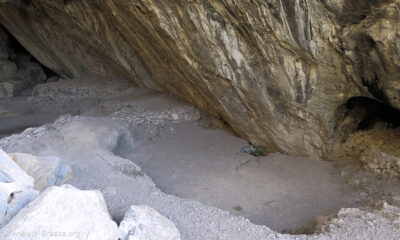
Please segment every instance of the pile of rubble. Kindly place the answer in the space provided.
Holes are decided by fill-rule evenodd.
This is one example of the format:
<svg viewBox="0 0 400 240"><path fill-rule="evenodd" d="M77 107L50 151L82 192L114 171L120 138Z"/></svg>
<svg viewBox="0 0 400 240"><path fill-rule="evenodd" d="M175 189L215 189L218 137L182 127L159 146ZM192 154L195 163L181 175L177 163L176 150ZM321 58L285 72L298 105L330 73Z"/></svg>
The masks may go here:
<svg viewBox="0 0 400 240"><path fill-rule="evenodd" d="M392 129L382 125L378 125L372 129L358 132L351 134L343 145L343 154L346 156L350 156L361 161L364 169L377 175L391 175L396 177L400 177L400 150L399 146L400 142L400 128Z"/></svg>
<svg viewBox="0 0 400 240"><path fill-rule="evenodd" d="M119 227L110 217L105 201L101 192L97 190L80 190L69 185L55 186L60 185L72 178L72 171L70 167L61 163L59 158L53 156L45 157L36 157L32 155L19 153L7 154L0 149L0 239L46 239L57 237L63 237L69 239L80 239L84 238L89 240L108 239L122 240L135 239L142 240L146 239L153 240L159 239L172 240L180 240L180 233L172 222L161 215L155 210L147 206L131 206Z"/></svg>

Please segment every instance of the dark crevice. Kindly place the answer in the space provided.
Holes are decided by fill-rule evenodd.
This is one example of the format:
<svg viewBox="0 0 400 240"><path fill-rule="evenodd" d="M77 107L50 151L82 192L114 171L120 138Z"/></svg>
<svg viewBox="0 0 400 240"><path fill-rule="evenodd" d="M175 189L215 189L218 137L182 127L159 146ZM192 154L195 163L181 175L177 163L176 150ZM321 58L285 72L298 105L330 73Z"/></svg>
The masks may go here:
<svg viewBox="0 0 400 240"><path fill-rule="evenodd" d="M357 130L367 130L371 129L378 123L383 123L386 127L391 128L395 128L400 127L400 110L394 108L387 104L365 97L356 97L349 99L346 106L350 112L352 111L357 113L355 116L359 119L354 119L357 124Z"/></svg>
<svg viewBox="0 0 400 240"><path fill-rule="evenodd" d="M335 10L328 7L328 9L336 13L339 17L338 16L339 23L343 26L354 24L356 24L367 18L370 14L372 10L372 9L377 8L382 4L389 2L391 0L346 0L348 1L344 1L344 4L340 11L340 13L338 9ZM327 0L323 0L324 4L326 4Z"/></svg>
<svg viewBox="0 0 400 240"><path fill-rule="evenodd" d="M389 101L386 95L382 90L380 86L380 82L379 78L378 78L375 73L375 78L374 76L372 80L369 80L363 77L361 77L362 82L363 86L367 87L369 93L371 93L374 97L380 101L385 102L383 103L388 103Z"/></svg>
<svg viewBox="0 0 400 240"><path fill-rule="evenodd" d="M22 55L29 56L30 58L29 62L34 62L40 64L48 79L54 76L58 76L57 74L50 69L43 65L29 52L19 43L19 41L4 28L2 28L7 34L8 36L9 44L8 48L14 53L10 60L15 61L17 57L17 55Z"/></svg>

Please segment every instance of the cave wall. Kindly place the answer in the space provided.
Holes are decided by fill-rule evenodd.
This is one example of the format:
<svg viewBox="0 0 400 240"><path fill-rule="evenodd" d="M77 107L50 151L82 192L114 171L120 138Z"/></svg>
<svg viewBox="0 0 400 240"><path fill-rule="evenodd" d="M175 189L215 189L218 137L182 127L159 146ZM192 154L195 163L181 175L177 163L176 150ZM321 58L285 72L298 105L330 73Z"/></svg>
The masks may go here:
<svg viewBox="0 0 400 240"><path fill-rule="evenodd" d="M20 94L25 90L31 88L35 85L46 81L48 77L45 71L39 63L35 61L29 53L25 51L11 35L0 26L0 99L8 97L13 97ZM1 106L1 99L0 104Z"/></svg>
<svg viewBox="0 0 400 240"><path fill-rule="evenodd" d="M28 1L4 0L0 4L0 22L27 49L43 64L63 77L104 77L130 79L138 85L170 93L194 103L203 109L227 122L241 136L269 151L276 151L315 158L329 158L334 145L343 134L341 125L346 116L346 101L352 97L363 96L381 101L399 108L400 40L399 36L400 0L247 0L93 0L32 0Z"/></svg>

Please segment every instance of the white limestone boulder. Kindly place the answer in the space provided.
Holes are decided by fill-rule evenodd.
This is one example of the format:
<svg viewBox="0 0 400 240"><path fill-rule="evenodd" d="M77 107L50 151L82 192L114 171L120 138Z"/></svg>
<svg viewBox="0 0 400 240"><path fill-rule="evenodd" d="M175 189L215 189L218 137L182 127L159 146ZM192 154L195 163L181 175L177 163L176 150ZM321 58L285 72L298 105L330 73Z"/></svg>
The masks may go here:
<svg viewBox="0 0 400 240"><path fill-rule="evenodd" d="M23 153L11 153L9 155L14 162L18 164L20 168L24 170L27 174L34 178L34 188L41 191L45 189L50 186L57 185L57 186L61 185L65 183L72 178L73 174L71 168L67 165L63 164L58 157L54 156L40 157L36 157L32 155Z"/></svg>
<svg viewBox="0 0 400 240"><path fill-rule="evenodd" d="M33 190L33 178L29 176L22 170L19 167L6 153L0 150L0 228L3 226L24 207L38 196L38 191Z"/></svg>
<svg viewBox="0 0 400 240"><path fill-rule="evenodd" d="M121 240L180 240L180 234L174 223L165 217L160 214L155 210L151 207L142 205L138 206L133 206L133 204L125 214L124 218L119 227L121 236Z"/></svg>
<svg viewBox="0 0 400 240"><path fill-rule="evenodd" d="M4 175L8 177L8 182L15 182L21 185L21 187L33 187L34 183L34 179L31 177L20 168L5 152L0 149L0 172Z"/></svg>
<svg viewBox="0 0 400 240"><path fill-rule="evenodd" d="M9 183L0 182L0 228L6 224L23 208L29 203L35 199L38 195L38 191L37 191L32 188L25 188L21 187L18 183L13 182Z"/></svg>
<svg viewBox="0 0 400 240"><path fill-rule="evenodd" d="M29 233L32 239L50 239L50 237L63 239L108 240L117 240L119 237L119 230L117 225L111 218L109 214L102 194L96 190L80 190L68 185L64 185L60 187L54 186L47 189L38 197L18 213L0 232L0 239L28 239L24 234Z"/></svg>

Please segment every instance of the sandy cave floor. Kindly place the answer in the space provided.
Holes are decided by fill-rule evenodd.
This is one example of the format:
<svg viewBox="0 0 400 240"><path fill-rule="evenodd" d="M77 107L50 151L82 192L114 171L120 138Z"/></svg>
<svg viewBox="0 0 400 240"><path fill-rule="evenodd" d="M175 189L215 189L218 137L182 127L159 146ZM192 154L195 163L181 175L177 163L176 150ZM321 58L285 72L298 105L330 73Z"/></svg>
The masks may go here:
<svg viewBox="0 0 400 240"><path fill-rule="evenodd" d="M196 200L208 206L213 206L248 219L254 224L266 226L275 231L289 233L311 233L318 216L336 214L341 207L367 207L382 199L397 204L394 200L400 192L398 180L391 178L377 178L353 165L318 161L276 153L263 157L255 157L241 151L249 144L228 130L214 127L206 116L190 105L169 96L143 89L127 89L125 85L111 87L106 83L86 84L73 80L45 84L32 97L22 96L10 99L1 99L0 114L0 138L23 131L26 127L34 127L53 122L58 116L68 113L82 116L81 118L65 117L35 133L35 141L0 141L0 145L9 152L26 152L38 155L56 155L72 167L75 176L69 183L83 189L102 189L112 217L119 221L130 204L146 204L151 205L175 221L179 228L188 216L180 216L164 204L176 204L155 199L146 187L152 185L139 177L146 173L163 193L185 199ZM103 147L104 151L91 152L94 147ZM64 91L75 87L78 91ZM91 88L96 88L93 96ZM183 235L191 235L183 230Z"/></svg>

